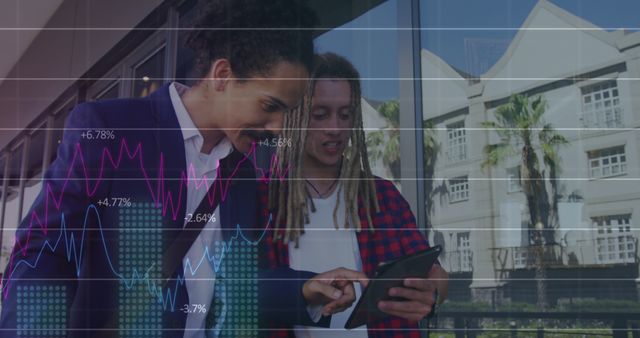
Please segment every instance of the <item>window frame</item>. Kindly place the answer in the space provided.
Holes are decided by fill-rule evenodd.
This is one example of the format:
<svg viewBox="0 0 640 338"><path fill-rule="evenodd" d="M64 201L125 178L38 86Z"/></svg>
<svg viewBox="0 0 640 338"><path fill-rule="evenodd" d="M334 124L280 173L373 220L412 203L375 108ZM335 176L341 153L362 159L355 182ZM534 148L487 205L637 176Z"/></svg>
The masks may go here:
<svg viewBox="0 0 640 338"><path fill-rule="evenodd" d="M174 75L172 72L174 67L171 63L176 61L170 50L172 44L169 36L167 32L172 30L162 29L168 27L166 22L159 31L148 37L144 43L134 50L130 52L122 62L122 66L124 70L123 92L125 97L134 97L134 82L138 79L134 78L136 69L154 56L160 51L164 49L163 77L162 82L163 85L171 81Z"/></svg>
<svg viewBox="0 0 640 338"><path fill-rule="evenodd" d="M606 179L607 178L620 176L628 174L628 164L626 150L626 145L622 145L597 149L587 151L587 165L589 177L590 180ZM618 173L613 173L613 168L617 165L619 169ZM609 174L604 174L605 169L609 170ZM594 175L594 170L598 170L598 175ZM609 163L607 165L603 164L606 159ZM612 165L612 160L615 159L616 163ZM613 152L621 148L621 152ZM596 166L593 165L597 162Z"/></svg>
<svg viewBox="0 0 640 338"><path fill-rule="evenodd" d="M621 214L612 214L601 216L591 217L594 236L594 249L595 261L600 264L616 264L635 263L636 259L635 255L636 243L632 232L633 222L631 213L625 213ZM613 220L626 220L626 223L613 224ZM620 247L621 245L625 246L621 251ZM619 256L624 254L624 258Z"/></svg>
<svg viewBox="0 0 640 338"><path fill-rule="evenodd" d="M448 179L449 200L450 204L452 204L467 201L470 199L470 186L468 178L468 174L454 177ZM463 189L457 190L458 187ZM454 191L454 187L456 187L456 191ZM456 198L453 197L456 196Z"/></svg>
<svg viewBox="0 0 640 338"><path fill-rule="evenodd" d="M461 120L453 121L447 124L446 125L446 131L447 163L451 164L460 162L464 161L468 159L467 142L467 136L465 126L465 120L463 119ZM452 141L456 141L456 144L452 144ZM456 126L461 124L461 127ZM458 156L453 157L454 154Z"/></svg>
<svg viewBox="0 0 640 338"><path fill-rule="evenodd" d="M617 78L591 83L588 83L580 87L580 121L583 127L588 128L621 128L625 126L623 111L620 99L621 98ZM613 119L608 121L606 110L611 109ZM608 87L597 90L593 88L605 86L609 84L614 84ZM602 103L603 106L599 109L595 109L596 103ZM594 107L591 111L587 111L587 105ZM604 106L607 102L611 102L610 108ZM604 98L604 93L611 95L607 98ZM611 120L614 125L608 125ZM599 100L594 97L600 95ZM585 102L588 98L590 102ZM614 97L614 91L616 94Z"/></svg>
<svg viewBox="0 0 640 338"><path fill-rule="evenodd" d="M90 86L87 90L87 99L90 101L97 101L101 99L103 95L114 87L119 85L118 92L118 98L125 97L125 92L124 83L127 81L123 81L125 71L124 62L117 65L110 71Z"/></svg>
<svg viewBox="0 0 640 338"><path fill-rule="evenodd" d="M460 272L469 272L473 271L473 251L471 248L471 235L469 230L464 232L456 232L457 246L457 250L459 254L459 264Z"/></svg>

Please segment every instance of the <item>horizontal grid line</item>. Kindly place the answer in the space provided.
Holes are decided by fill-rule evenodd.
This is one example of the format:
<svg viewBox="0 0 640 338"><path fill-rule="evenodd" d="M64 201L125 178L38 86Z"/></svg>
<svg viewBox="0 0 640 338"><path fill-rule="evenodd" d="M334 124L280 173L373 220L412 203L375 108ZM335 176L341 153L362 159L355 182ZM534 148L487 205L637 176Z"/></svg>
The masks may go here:
<svg viewBox="0 0 640 338"><path fill-rule="evenodd" d="M131 31L313 31L320 30L343 31L613 31L618 30L639 31L640 27L0 27L0 31L124 31L122 30Z"/></svg>
<svg viewBox="0 0 640 338"><path fill-rule="evenodd" d="M515 278L503 279L481 278L452 278L451 276L448 278L427 278L432 281L445 280L454 280L458 281L462 280L479 281L497 281L495 280L511 282L532 281L540 280L551 281L632 281L636 281L636 278L546 278L542 279L530 278ZM60 281L79 280L110 281L110 280L117 281L122 280L119 278L82 278L49 278L45 279L29 278L12 278L12 281L22 280L25 281ZM217 280L232 281L256 281L260 280L267 281L303 281L310 280L307 278L229 278L221 277ZM217 279L215 278L185 278L189 280L193 280L212 281ZM385 280L400 281L405 279L377 278L375 280ZM155 278L149 277L148 280L166 281L168 278ZM315 280L333 281L336 279L322 279L319 278Z"/></svg>
<svg viewBox="0 0 640 338"><path fill-rule="evenodd" d="M148 77L143 80L143 78L125 77L24 77L0 77L0 81L74 81L78 80L109 81L123 80L130 81L150 81L154 80L175 81L176 77ZM474 78L483 81L533 81L537 80L552 81L566 80L579 81L593 80L596 81L614 80L629 81L639 81L640 77L578 77L567 76L563 77L500 77L484 78L480 77ZM417 80L430 81L446 81L450 80L461 81L466 81L470 80L466 78L448 77L371 77L350 78L342 77L335 79L344 80L379 81L413 81ZM234 78L240 80L263 81L284 80L298 81L302 79L306 80L310 80L313 78L299 77L292 78L284 77L272 77L266 78L256 77ZM193 81L206 80L203 78L186 78L180 77L181 80L189 80Z"/></svg>
<svg viewBox="0 0 640 338"><path fill-rule="evenodd" d="M485 332L512 332L511 328L490 328L492 329L483 328L471 329L473 328L448 329L444 328L440 329L432 328L385 328L381 329L375 328L356 328L352 329L336 328L319 328L305 327L305 330L324 331L336 331L340 332L349 331L373 331L386 332L406 331L443 332L468 332L472 331ZM69 328L61 329L39 328L8 329L0 328L0 331L12 332L19 331L29 332L40 331L64 332L69 331L76 331L80 332L89 331L130 331L134 332L145 331L176 332L191 331L203 331L199 328L195 329L190 328L178 329L129 328L95 328L73 329ZM554 328L544 328L544 333L564 332L573 333L577 330L587 330L590 332L603 332L596 334L608 335L604 333L605 332L617 331L626 332L636 331L640 333L640 329L626 328L573 328ZM283 329L270 329L266 328L226 329L222 328L221 331L228 331L232 332L241 331L247 331L251 332L258 331L280 331ZM535 333L538 329L518 328L517 332L526 332ZM507 313L521 314L526 314L529 312L513 311L505 311ZM524 320L536 318L518 318ZM576 334L581 337L581 331ZM590 312L584 312L584 314L590 314ZM559 319L562 320L572 320L570 319Z"/></svg>
<svg viewBox="0 0 640 338"><path fill-rule="evenodd" d="M94 180L107 181L184 181L184 178L95 178L49 178L45 181L90 181ZM556 181L586 181L590 182L619 181L640 181L639 177L609 177L599 178L575 177L561 178L556 178ZM377 181L377 178L316 178L310 177L308 178L283 178L282 181L301 181L311 179L321 181ZM451 177L437 177L433 178L397 178L394 180L403 181L432 181L451 180L456 179ZM503 181L507 182L513 180L512 178L503 178L499 177L489 178L480 178L468 177L467 181ZM261 181L261 178L250 178L234 177L233 181ZM531 178L529 179L520 179L520 181L527 182L543 181L546 182L550 178ZM35 178L8 178L12 181L31 181ZM198 178L190 178L189 181L201 181L205 179L200 177ZM215 181L215 179L207 177L207 181ZM270 178L273 180L280 180L277 178ZM511 192L508 194L514 194L518 192ZM43 181L39 177L38 181ZM0 175L0 180L3 178Z"/></svg>
<svg viewBox="0 0 640 338"><path fill-rule="evenodd" d="M193 130L244 130L247 128L212 128L208 127L196 128L137 128L133 127L127 128L111 128L107 127L85 128L46 127L39 128L37 127L26 127L22 128L18 127L0 127L0 131L13 131L30 130L34 131L43 130L55 130L64 131L68 130L83 131L167 131ZM524 128L517 128L473 127L456 128L438 127L423 128L411 127L385 128L364 127L363 130L368 131L406 130L448 131L453 130L478 131L519 131L524 130L537 131L541 131L545 128L540 127ZM556 131L640 131L640 127L553 127L552 129ZM313 130L323 131L327 128L314 128L308 127L306 128L288 128L287 130ZM357 128L332 128L332 130L352 130ZM102 140L97 138L86 141L116 141L114 140ZM277 136L273 138L285 138L282 136Z"/></svg>
<svg viewBox="0 0 640 338"><path fill-rule="evenodd" d="M520 231L524 229L520 227L512 228L493 227L473 228L438 227L440 226L435 226L431 227L435 230L475 231L495 231L499 230L512 231ZM122 227L110 228L94 228L90 227L76 228L72 228L66 227L66 230L74 230L78 231L85 230L122 231L141 231L145 230L152 231L164 231L168 229L160 228L126 228ZM571 230L582 231L592 231L599 230L596 228L561 228L557 229L541 229L541 231L567 231ZM305 227L304 231L353 231L353 228L344 229L326 228L309 228ZM173 229L169 231L219 231L219 229L209 229L211 228L195 229L186 228L182 229ZM410 230L416 230L416 228L405 228L399 227L397 228L379 228L374 231L387 231ZM246 230L265 231L264 227L258 228L242 227L242 230ZM624 233L640 231L640 228L636 229L632 228ZM4 227L5 230L18 230L22 228ZM621 233L612 233L607 235L623 234ZM527 246L515 247L518 248L527 248ZM53 232L55 229L48 228ZM584 240L588 242L592 240ZM501 248L493 248L497 250Z"/></svg>

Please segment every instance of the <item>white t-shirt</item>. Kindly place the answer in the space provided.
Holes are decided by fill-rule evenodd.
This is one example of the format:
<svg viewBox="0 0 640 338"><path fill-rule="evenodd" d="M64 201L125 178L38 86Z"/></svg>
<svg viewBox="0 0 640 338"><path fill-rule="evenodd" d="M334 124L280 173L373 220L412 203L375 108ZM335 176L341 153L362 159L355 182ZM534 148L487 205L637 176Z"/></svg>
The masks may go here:
<svg viewBox="0 0 640 338"><path fill-rule="evenodd" d="M332 195L325 199L313 199L317 211L309 215L310 223L305 225L305 233L299 237L299 248L295 248L295 243L289 243L289 259L290 267L295 270L302 270L320 273L341 267L359 271L362 271L362 264L355 230L351 227L347 229L341 228L335 229L333 214L339 189L335 189ZM356 300L350 308L332 316L330 329L314 327L298 326L293 327L297 338L306 337L310 338L339 337L367 337L366 325L350 331L343 328L362 292L360 284L355 283ZM344 218L344 201L341 200L338 212L339 225Z"/></svg>

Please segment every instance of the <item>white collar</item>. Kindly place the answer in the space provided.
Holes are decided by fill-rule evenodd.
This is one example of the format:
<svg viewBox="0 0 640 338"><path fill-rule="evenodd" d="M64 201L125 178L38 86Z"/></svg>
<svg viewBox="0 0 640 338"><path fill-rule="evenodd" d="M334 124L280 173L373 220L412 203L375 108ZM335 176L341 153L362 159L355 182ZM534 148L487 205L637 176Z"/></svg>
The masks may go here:
<svg viewBox="0 0 640 338"><path fill-rule="evenodd" d="M172 82L169 89L170 98L174 109L185 141L193 138L198 149L201 149L204 139L198 128L196 127L183 102L181 96L190 88L177 82ZM215 146L211 153L211 154L220 159L225 157L233 151L233 147L229 139L225 137Z"/></svg>

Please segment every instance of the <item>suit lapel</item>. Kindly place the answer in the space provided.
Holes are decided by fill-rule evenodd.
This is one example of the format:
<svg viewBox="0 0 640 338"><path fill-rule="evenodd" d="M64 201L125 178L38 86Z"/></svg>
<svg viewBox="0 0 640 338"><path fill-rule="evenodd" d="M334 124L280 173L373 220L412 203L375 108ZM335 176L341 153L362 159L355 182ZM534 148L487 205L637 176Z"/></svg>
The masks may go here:
<svg viewBox="0 0 640 338"><path fill-rule="evenodd" d="M187 194L186 183L186 158L182 133L178 120L169 95L169 85L165 85L150 96L154 110L155 123L157 127L154 133L159 154L158 171L158 180L155 189L156 200L160 202L165 210L165 227L171 229L182 229L186 210Z"/></svg>

